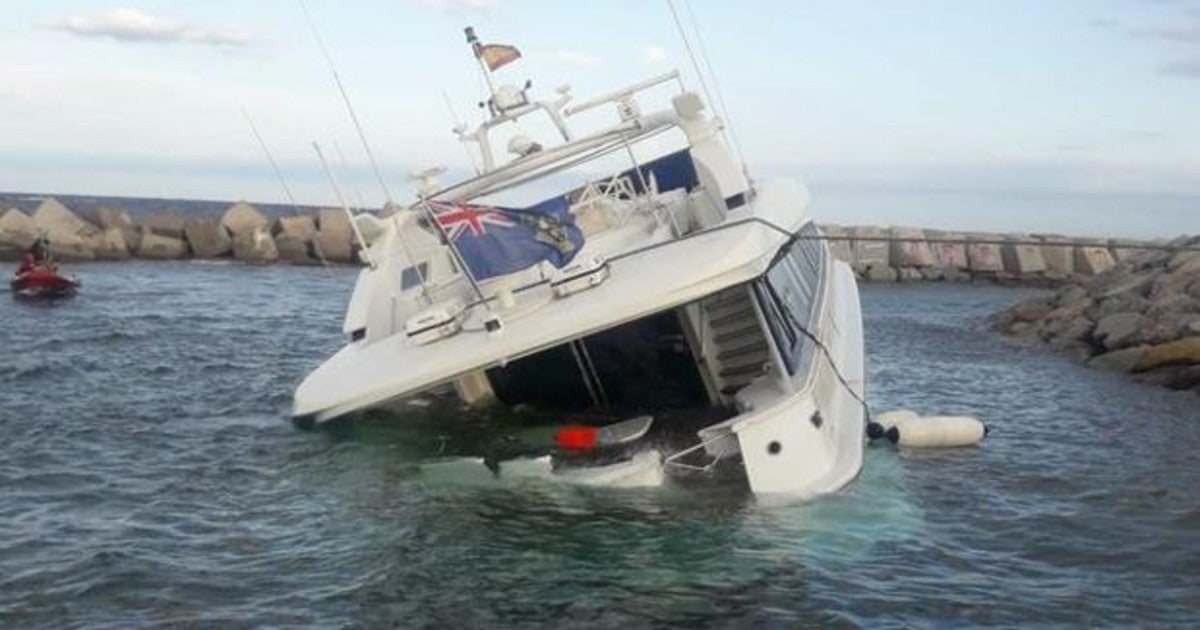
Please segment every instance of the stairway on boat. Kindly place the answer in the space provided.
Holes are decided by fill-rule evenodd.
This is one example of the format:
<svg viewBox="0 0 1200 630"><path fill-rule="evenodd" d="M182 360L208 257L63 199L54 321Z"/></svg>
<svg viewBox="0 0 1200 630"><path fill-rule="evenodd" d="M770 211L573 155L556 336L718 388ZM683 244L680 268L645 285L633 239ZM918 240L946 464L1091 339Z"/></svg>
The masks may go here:
<svg viewBox="0 0 1200 630"><path fill-rule="evenodd" d="M761 375L771 358L767 338L762 328L749 288L742 286L725 290L707 298L702 303L706 325L706 355L715 384L715 389L727 400L735 393Z"/></svg>

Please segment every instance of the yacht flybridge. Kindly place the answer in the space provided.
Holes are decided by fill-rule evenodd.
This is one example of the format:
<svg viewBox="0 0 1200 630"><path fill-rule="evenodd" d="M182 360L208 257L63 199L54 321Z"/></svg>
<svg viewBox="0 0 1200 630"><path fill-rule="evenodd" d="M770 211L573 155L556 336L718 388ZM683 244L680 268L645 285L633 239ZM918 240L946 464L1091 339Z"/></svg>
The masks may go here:
<svg viewBox="0 0 1200 630"><path fill-rule="evenodd" d="M353 219L364 263L344 319L348 344L306 377L295 392L293 415L299 422L317 424L450 386L468 406L503 405L606 413L639 421L635 439L619 439L621 454L596 465L614 480L623 467L638 467L641 481L716 471L743 475L754 492L811 496L836 490L854 478L862 465L865 415L861 314L854 276L846 265L835 260L807 212L805 190L790 181L752 181L723 138L723 124L674 71L577 105L564 85L550 100L532 100L529 85L494 87L479 128L454 130L481 159L477 174L445 188L438 184L439 169L419 174L417 201L385 218L361 213ZM519 55L513 47L480 44L468 28L468 38L491 86L491 72ZM575 122L611 115L616 121L585 134ZM534 140L523 130L539 120L549 132ZM642 103L657 96L665 107L643 111ZM580 470L555 462L555 469L576 477Z"/></svg>

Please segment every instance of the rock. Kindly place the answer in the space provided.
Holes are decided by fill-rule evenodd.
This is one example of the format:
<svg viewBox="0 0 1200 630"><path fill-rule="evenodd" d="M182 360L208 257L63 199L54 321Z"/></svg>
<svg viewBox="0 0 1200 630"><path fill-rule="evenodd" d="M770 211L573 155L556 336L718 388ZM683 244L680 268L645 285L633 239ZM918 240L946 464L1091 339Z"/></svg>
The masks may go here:
<svg viewBox="0 0 1200 630"><path fill-rule="evenodd" d="M903 268L896 269L897 280L903 282L921 282L924 278L920 270L912 267L903 267Z"/></svg>
<svg viewBox="0 0 1200 630"><path fill-rule="evenodd" d="M1089 294L1086 289L1078 285L1073 285L1061 291L1056 296L1055 301L1057 306L1064 306L1079 303L1089 298Z"/></svg>
<svg viewBox="0 0 1200 630"><path fill-rule="evenodd" d="M246 202L238 202L227 209L221 218L221 223L235 239L239 236L253 233L260 228L269 228L270 222L262 213Z"/></svg>
<svg viewBox="0 0 1200 630"><path fill-rule="evenodd" d="M143 233L169 237L180 240L184 239L184 229L186 221L185 215L177 210L162 210L151 213L142 219Z"/></svg>
<svg viewBox="0 0 1200 630"><path fill-rule="evenodd" d="M1055 299L1051 297L1035 297L1024 300L1012 309L1012 315L1016 321L1027 322L1036 322L1048 316L1054 309Z"/></svg>
<svg viewBox="0 0 1200 630"><path fill-rule="evenodd" d="M1158 368L1163 366L1182 365L1191 365L1200 363L1200 336L1189 337L1149 347L1134 367L1134 371L1141 372Z"/></svg>
<svg viewBox="0 0 1200 630"><path fill-rule="evenodd" d="M1134 379L1140 382L1166 387L1178 390L1185 390L1200 386L1200 365L1175 365L1162 367L1139 374Z"/></svg>
<svg viewBox="0 0 1200 630"><path fill-rule="evenodd" d="M922 276L925 281L942 281L946 279L946 269L938 267L927 267L919 270Z"/></svg>
<svg viewBox="0 0 1200 630"><path fill-rule="evenodd" d="M891 229L890 237L894 239L890 244L889 256L891 265L899 268L912 267L928 267L934 265L935 261L931 249L925 241L925 234L921 229L900 227Z"/></svg>
<svg viewBox="0 0 1200 630"><path fill-rule="evenodd" d="M1166 267L1169 272L1178 272L1182 270L1185 273L1200 271L1200 252L1194 251L1183 251L1175 254L1168 262Z"/></svg>
<svg viewBox="0 0 1200 630"><path fill-rule="evenodd" d="M943 270L943 277L945 281L950 282L964 283L972 281L972 276L967 272L957 268L949 267Z"/></svg>
<svg viewBox="0 0 1200 630"><path fill-rule="evenodd" d="M232 252L233 246L232 240L222 223L212 218L194 218L186 221L184 227L185 239L194 257L205 259L211 259L227 256Z"/></svg>
<svg viewBox="0 0 1200 630"><path fill-rule="evenodd" d="M1106 316L1098 321L1091 336L1107 350L1115 350L1128 347L1145 322L1145 318L1138 312L1123 312Z"/></svg>
<svg viewBox="0 0 1200 630"><path fill-rule="evenodd" d="M233 254L236 259L243 262L259 264L275 262L280 258L274 240L271 236L267 225L262 225L255 229L235 236L233 240Z"/></svg>
<svg viewBox="0 0 1200 630"><path fill-rule="evenodd" d="M287 217L281 217L277 220L275 234L286 234L302 240L308 240L316 231L316 224L314 218L310 215L302 215L304 214Z"/></svg>
<svg viewBox="0 0 1200 630"><path fill-rule="evenodd" d="M1114 351L1098 355L1088 361L1088 366L1121 373L1131 373L1145 353L1147 346L1138 346Z"/></svg>
<svg viewBox="0 0 1200 630"><path fill-rule="evenodd" d="M0 243L19 249L26 249L32 246L40 232L39 228L33 220L15 207L0 215Z"/></svg>
<svg viewBox="0 0 1200 630"><path fill-rule="evenodd" d="M1001 247L1002 262L1005 271L1022 276L1046 272L1048 268L1040 247L1036 245L1012 243L1007 243ZM1029 237L1021 236L1022 240L1028 241Z"/></svg>
<svg viewBox="0 0 1200 630"><path fill-rule="evenodd" d="M1077 273L1088 275L1099 275L1115 267L1115 262L1107 249L1103 247L1093 246L1078 246L1075 251L1074 265Z"/></svg>
<svg viewBox="0 0 1200 630"><path fill-rule="evenodd" d="M972 273L994 273L1004 271L1003 261L1000 246L996 244L986 243L969 243L966 248L969 268ZM975 234L968 238L984 240L999 240L998 235L986 234Z"/></svg>
<svg viewBox="0 0 1200 630"><path fill-rule="evenodd" d="M1200 300L1185 293L1176 293L1163 295L1152 301L1145 310L1147 316L1157 319L1165 316L1200 313Z"/></svg>
<svg viewBox="0 0 1200 630"><path fill-rule="evenodd" d="M139 244L135 254L140 258L166 260L184 259L188 253L188 247L184 239L157 234L149 230L144 230Z"/></svg>
<svg viewBox="0 0 1200 630"><path fill-rule="evenodd" d="M130 250L124 236L126 228L116 227L110 227L103 230L98 234L91 238L90 247L96 258L102 260L127 260L130 256Z"/></svg>
<svg viewBox="0 0 1200 630"><path fill-rule="evenodd" d="M925 232L932 253L938 266L948 269L965 270L969 269L969 263L966 250L966 245L962 242L964 238L962 234L934 231L930 230Z"/></svg>
<svg viewBox="0 0 1200 630"><path fill-rule="evenodd" d="M865 269L863 275L863 280L870 282L895 282L898 278L897 270L891 267L883 266L870 266Z"/></svg>
<svg viewBox="0 0 1200 630"><path fill-rule="evenodd" d="M1055 331L1049 342L1051 348L1057 351L1063 351L1075 348L1086 348L1090 355L1090 346L1086 341L1094 328L1094 323L1083 317L1076 319L1070 320L1063 326Z"/></svg>

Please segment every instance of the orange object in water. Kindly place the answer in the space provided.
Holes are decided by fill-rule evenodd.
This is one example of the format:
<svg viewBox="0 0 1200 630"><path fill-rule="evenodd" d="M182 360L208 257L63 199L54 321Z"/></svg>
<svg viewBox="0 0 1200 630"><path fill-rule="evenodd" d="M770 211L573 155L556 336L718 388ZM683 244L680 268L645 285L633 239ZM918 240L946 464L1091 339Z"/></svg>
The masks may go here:
<svg viewBox="0 0 1200 630"><path fill-rule="evenodd" d="M587 450L595 447L598 441L598 430L594 427L579 425L574 425L561 428L556 432L556 445L561 448L572 450Z"/></svg>

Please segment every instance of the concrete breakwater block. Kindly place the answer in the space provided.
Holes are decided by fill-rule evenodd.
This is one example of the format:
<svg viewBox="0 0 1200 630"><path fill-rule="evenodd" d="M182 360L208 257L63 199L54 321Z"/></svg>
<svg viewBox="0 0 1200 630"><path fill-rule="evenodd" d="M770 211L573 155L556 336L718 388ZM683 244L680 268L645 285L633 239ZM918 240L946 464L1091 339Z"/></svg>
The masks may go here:
<svg viewBox="0 0 1200 630"><path fill-rule="evenodd" d="M315 219L310 215L302 214L288 217L281 217L277 220L274 232L277 234L285 234L300 239L309 239L317 230Z"/></svg>
<svg viewBox="0 0 1200 630"><path fill-rule="evenodd" d="M1116 262L1123 262L1131 258L1148 252L1149 250L1140 248L1143 244L1142 242L1130 239L1109 239L1108 244L1109 250Z"/></svg>
<svg viewBox="0 0 1200 630"><path fill-rule="evenodd" d="M890 236L894 239L890 244L889 254L891 265L897 267L926 267L933 266L936 261L929 245L925 240L926 236L922 229L899 227L892 229Z"/></svg>
<svg viewBox="0 0 1200 630"><path fill-rule="evenodd" d="M163 260L173 260L186 258L188 253L188 247L184 239L161 235L150 231L144 231L136 253L139 258Z"/></svg>
<svg viewBox="0 0 1200 630"><path fill-rule="evenodd" d="M1019 275L1027 275L1047 272L1048 267L1042 253L1041 245L1025 244L1033 238L1026 235L1015 235L1014 240L1019 242L1011 242L1001 246L1002 263L1006 272Z"/></svg>
<svg viewBox="0 0 1200 630"><path fill-rule="evenodd" d="M821 231L828 237L834 237L827 240L831 252L836 259L848 263L853 263L854 259L853 249L851 241L840 238L845 237L849 235L847 230L841 226L831 225L820 226Z"/></svg>
<svg viewBox="0 0 1200 630"><path fill-rule="evenodd" d="M117 261L130 259L131 252L125 239L123 229L118 227L110 227L103 230L91 238L89 245L96 259Z"/></svg>
<svg viewBox="0 0 1200 630"><path fill-rule="evenodd" d="M864 269L878 267L890 267L889 245L887 241L888 233L884 228L868 226L859 226L850 229L851 235L855 237L853 244L854 261L853 265L858 269Z"/></svg>
<svg viewBox="0 0 1200 630"><path fill-rule="evenodd" d="M186 219L183 213L177 210L162 210L151 213L142 219L143 234L151 234L169 237L175 239L183 239Z"/></svg>
<svg viewBox="0 0 1200 630"><path fill-rule="evenodd" d="M318 256L328 262L335 263L349 263L355 261L355 252L350 234L337 231L331 231L319 230L314 236L312 240L317 250Z"/></svg>
<svg viewBox="0 0 1200 630"><path fill-rule="evenodd" d="M965 238L963 234L931 230L925 232L927 238L931 239L929 245L934 257L936 266L948 269L966 270L970 268L965 244L961 242ZM959 241L957 242L943 242L945 241Z"/></svg>
<svg viewBox="0 0 1200 630"><path fill-rule="evenodd" d="M233 243L226 229L217 219L207 218L194 218L187 221L184 227L184 236L193 256L197 258L209 259L227 256L233 251Z"/></svg>
<svg viewBox="0 0 1200 630"><path fill-rule="evenodd" d="M313 240L319 249L319 253L327 262L342 263L349 263L355 261L355 252L353 232L347 216L343 210L327 208L318 211L318 231Z"/></svg>
<svg viewBox="0 0 1200 630"><path fill-rule="evenodd" d="M314 249L310 238L303 238L286 233L278 233L274 238L279 260L299 265L314 265L322 263L314 254Z"/></svg>
<svg viewBox="0 0 1200 630"><path fill-rule="evenodd" d="M1071 275L1075 273L1074 256L1074 247L1070 245L1063 245L1045 244L1046 242L1053 243L1060 243L1069 242L1068 238L1062 235L1048 234L1033 235L1044 243L1041 247L1042 256L1046 265L1047 271L1063 275Z"/></svg>
<svg viewBox="0 0 1200 630"><path fill-rule="evenodd" d="M1075 249L1074 256L1074 265L1076 272L1086 275L1098 275L1113 268L1116 263L1108 249L1104 246L1100 246L1088 244L1082 244Z"/></svg>
<svg viewBox="0 0 1200 630"><path fill-rule="evenodd" d="M972 273L995 273L1004 271L1003 259L1000 245L992 242L969 242L966 248L969 268ZM968 240L997 241L1001 240L1000 235L990 234L971 234L967 236Z"/></svg>
<svg viewBox="0 0 1200 630"><path fill-rule="evenodd" d="M270 222L262 213L246 202L238 202L227 209L221 218L220 222L235 239L240 236L252 233L261 228L269 228Z"/></svg>
<svg viewBox="0 0 1200 630"><path fill-rule="evenodd" d="M50 254L57 258L70 261L91 260L95 258L90 242L99 234L100 230L95 226L79 217L55 199L49 198L41 203L31 218L37 228L39 236L43 236L48 240Z"/></svg>
<svg viewBox="0 0 1200 630"><path fill-rule="evenodd" d="M11 247L24 249L30 247L35 241L39 233L39 228L30 217L14 207L0 215L0 242Z"/></svg>
<svg viewBox="0 0 1200 630"><path fill-rule="evenodd" d="M263 225L251 231L237 235L233 240L233 252L236 259L243 262L258 264L272 263L279 259L279 253L274 240L271 236L267 225Z"/></svg>
<svg viewBox="0 0 1200 630"><path fill-rule="evenodd" d="M55 199L47 197L38 207L32 217L33 221L42 231L66 235L67 234L90 237L98 233L99 229L91 223L81 218Z"/></svg>
<svg viewBox="0 0 1200 630"><path fill-rule="evenodd" d="M107 207L102 207L93 210L86 215L87 219L102 230L115 229L121 231L121 237L127 248L127 254L135 253L137 245L140 240L140 234L136 224L128 213L122 209Z"/></svg>

